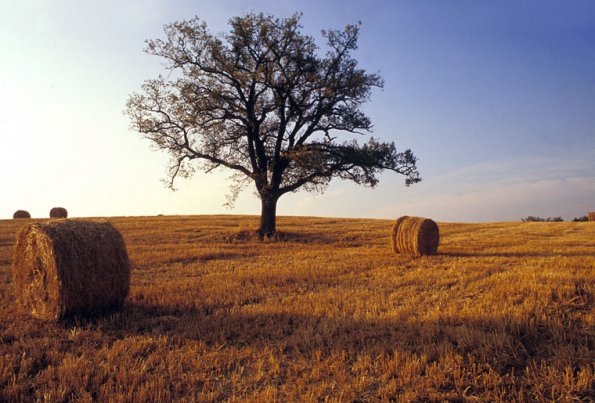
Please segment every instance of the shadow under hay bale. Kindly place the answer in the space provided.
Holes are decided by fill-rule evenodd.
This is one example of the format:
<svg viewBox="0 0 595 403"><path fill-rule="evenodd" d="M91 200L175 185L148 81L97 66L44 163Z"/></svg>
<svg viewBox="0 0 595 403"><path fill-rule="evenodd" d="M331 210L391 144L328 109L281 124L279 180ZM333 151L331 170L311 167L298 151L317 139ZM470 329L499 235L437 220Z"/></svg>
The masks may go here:
<svg viewBox="0 0 595 403"><path fill-rule="evenodd" d="M589 212L588 215L588 220L594 222L595 222L595 212Z"/></svg>
<svg viewBox="0 0 595 403"><path fill-rule="evenodd" d="M50 218L66 218L68 217L68 213L66 209L62 207L55 207L51 209L49 214Z"/></svg>
<svg viewBox="0 0 595 403"><path fill-rule="evenodd" d="M391 243L393 251L397 254L428 255L432 255L436 254L439 243L439 230L437 225L433 220L419 217L415 217L403 216L396 220L391 233Z"/></svg>
<svg viewBox="0 0 595 403"><path fill-rule="evenodd" d="M17 210L13 215L13 219L31 218L31 217L30 213L24 210Z"/></svg>
<svg viewBox="0 0 595 403"><path fill-rule="evenodd" d="M71 315L81 315L95 313L99 311L116 309L121 306L129 291L130 277L130 263L124 242L120 233L108 222L69 221L65 220L30 224L24 227L17 236L13 259L13 282L18 302L35 317L48 320L58 320Z"/></svg>

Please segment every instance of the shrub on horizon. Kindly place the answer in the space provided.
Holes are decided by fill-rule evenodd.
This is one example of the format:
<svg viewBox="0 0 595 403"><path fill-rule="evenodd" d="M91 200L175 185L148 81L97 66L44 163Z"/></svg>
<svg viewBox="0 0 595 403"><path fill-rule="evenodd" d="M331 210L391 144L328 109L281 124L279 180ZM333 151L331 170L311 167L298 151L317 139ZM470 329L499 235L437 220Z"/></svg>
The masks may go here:
<svg viewBox="0 0 595 403"><path fill-rule="evenodd" d="M523 222L562 222L564 221L561 216L556 217L540 218L542 217L533 216L529 216L520 220Z"/></svg>

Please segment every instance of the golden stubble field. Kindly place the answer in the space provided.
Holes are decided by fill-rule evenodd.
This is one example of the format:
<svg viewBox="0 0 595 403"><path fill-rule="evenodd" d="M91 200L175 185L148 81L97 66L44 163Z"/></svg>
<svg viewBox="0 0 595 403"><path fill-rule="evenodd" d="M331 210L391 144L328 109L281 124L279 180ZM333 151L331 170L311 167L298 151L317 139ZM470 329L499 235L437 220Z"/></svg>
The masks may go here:
<svg viewBox="0 0 595 403"><path fill-rule="evenodd" d="M245 238L246 230L256 226L256 216L175 216L108 219L124 234L132 264L131 292L123 310L103 317L72 320L56 324L35 320L17 308L11 282L11 261L15 233L25 221L0 220L0 401L92 401L249 400L254 401L485 400L589 400L595 398L595 223L534 223L440 224L441 238L440 255L420 258L393 255L390 246L391 221L381 220L280 217L278 228L286 234L283 241L263 243Z"/></svg>

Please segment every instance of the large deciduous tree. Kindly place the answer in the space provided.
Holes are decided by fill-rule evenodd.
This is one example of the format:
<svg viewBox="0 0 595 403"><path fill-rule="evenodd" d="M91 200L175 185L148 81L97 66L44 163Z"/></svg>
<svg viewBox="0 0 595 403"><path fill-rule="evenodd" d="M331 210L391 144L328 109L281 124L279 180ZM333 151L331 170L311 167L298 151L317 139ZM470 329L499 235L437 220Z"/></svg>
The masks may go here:
<svg viewBox="0 0 595 403"><path fill-rule="evenodd" d="M360 108L368 100L373 88L383 86L382 78L361 68L351 54L357 47L359 25L347 25L344 30L321 31L328 45L324 52L317 47L313 38L300 32L300 14L284 20L262 14L249 14L229 20L230 31L220 35L213 35L197 17L165 26L166 39L147 40L146 53L164 57L169 74L144 82L141 93L132 93L127 103L127 113L135 129L172 157L167 179L171 188L177 176L189 177L198 167L208 172L221 166L233 171L230 200L234 201L241 189L253 181L262 203L259 234L270 237L276 231L276 204L281 195L301 189L322 191L332 178L348 179L363 185L376 186L378 172L390 170L406 176L406 185L421 181L416 166L416 158L410 150L397 152L394 143L379 142L372 137L362 145L352 139L338 140L344 134L364 134L372 129L372 121Z"/></svg>

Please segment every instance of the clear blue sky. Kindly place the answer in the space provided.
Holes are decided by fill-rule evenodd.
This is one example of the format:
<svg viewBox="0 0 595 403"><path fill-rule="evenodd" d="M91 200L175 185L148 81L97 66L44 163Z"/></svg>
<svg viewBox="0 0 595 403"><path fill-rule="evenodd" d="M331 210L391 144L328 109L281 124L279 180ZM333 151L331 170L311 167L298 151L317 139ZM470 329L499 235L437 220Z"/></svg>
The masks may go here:
<svg viewBox="0 0 595 403"><path fill-rule="evenodd" d="M192 179L179 181L177 193L169 191L161 182L168 156L152 150L148 142L129 129L128 119L122 112L129 94L138 90L142 82L164 71L160 59L142 53L145 39L161 37L166 23L199 15L215 33L226 31L229 17L252 11L264 11L283 17L302 11L304 31L318 38L320 30L362 21L360 48L356 55L362 66L384 77L385 89L374 93L366 108L375 123L374 136L413 150L418 157L423 182L406 189L402 176L384 174L375 190L336 180L323 195L300 192L280 199L278 214L391 218L406 214L430 217L440 221L512 221L528 215L578 217L595 210L595 2L591 1L281 1L160 1L0 0L0 169L2 173L0 218L10 218L16 209L27 209L36 217L45 217L52 206L65 206L73 216L242 213L259 214L259 202L250 189L245 191L232 211L224 208L228 173L198 174Z"/></svg>

